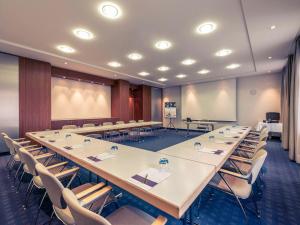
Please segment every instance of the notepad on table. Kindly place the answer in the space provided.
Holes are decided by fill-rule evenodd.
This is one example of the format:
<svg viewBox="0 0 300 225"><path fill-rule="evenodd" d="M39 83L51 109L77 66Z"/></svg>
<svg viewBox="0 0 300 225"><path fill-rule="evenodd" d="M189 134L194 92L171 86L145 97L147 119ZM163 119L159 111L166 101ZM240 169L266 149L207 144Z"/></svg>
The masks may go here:
<svg viewBox="0 0 300 225"><path fill-rule="evenodd" d="M99 162L110 158L114 158L116 156L112 154L107 152L106 152L99 154L95 156L89 156L86 158L94 162Z"/></svg>
<svg viewBox="0 0 300 225"><path fill-rule="evenodd" d="M148 190L152 188L164 180L168 178L171 174L170 172L163 170L155 168L149 168L129 178L128 180L132 183L146 190Z"/></svg>
<svg viewBox="0 0 300 225"><path fill-rule="evenodd" d="M199 150L199 152L203 152L211 154L222 155L226 154L225 153L225 152L224 150L214 149L206 147L203 147L203 148Z"/></svg>

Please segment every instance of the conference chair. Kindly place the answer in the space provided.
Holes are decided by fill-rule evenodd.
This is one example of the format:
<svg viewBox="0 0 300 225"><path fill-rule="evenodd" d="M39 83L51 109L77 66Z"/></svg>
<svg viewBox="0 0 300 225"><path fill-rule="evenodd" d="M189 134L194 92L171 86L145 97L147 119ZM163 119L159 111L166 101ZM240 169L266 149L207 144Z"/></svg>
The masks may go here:
<svg viewBox="0 0 300 225"><path fill-rule="evenodd" d="M262 167L267 156L267 151L263 150L260 150L258 155L252 162L251 169L248 174L243 174L224 169L220 169L218 172L210 182L209 186L215 189L223 192L232 196L234 196L247 220L247 216L244 207L239 199L251 199L253 202L255 208L255 212L258 217L260 217L260 213L258 209L256 200L254 196L253 188L253 184L254 184L259 174Z"/></svg>
<svg viewBox="0 0 300 225"><path fill-rule="evenodd" d="M264 132L262 133L257 137L259 138L252 139L254 138L245 137L247 138L243 139L242 143L239 145L242 147L246 147L255 148L255 146L259 144L259 143L263 141L267 141L268 137L268 132Z"/></svg>
<svg viewBox="0 0 300 225"><path fill-rule="evenodd" d="M136 123L136 121L134 120L129 120L129 123Z"/></svg>
<svg viewBox="0 0 300 225"><path fill-rule="evenodd" d="M75 129L78 127L75 125L63 125L62 128L62 130L69 129Z"/></svg>
<svg viewBox="0 0 300 225"><path fill-rule="evenodd" d="M138 123L140 123L144 122L144 120L138 120Z"/></svg>
<svg viewBox="0 0 300 225"><path fill-rule="evenodd" d="M167 219L165 217L159 216L155 218L144 212L134 207L130 206L124 206L118 209L109 215L105 218L100 215L93 212L83 207L82 205L74 193L66 187L63 191L63 198L73 217L76 225L136 225L164 225L167 223Z"/></svg>
<svg viewBox="0 0 300 225"><path fill-rule="evenodd" d="M116 140L118 138L120 138L120 132L116 131L111 130L113 131L108 131L104 132L104 138L111 141ZM114 124L111 122L103 122L103 124L101 125L106 126L111 126Z"/></svg>
<svg viewBox="0 0 300 225"><path fill-rule="evenodd" d="M125 136L129 135L130 130L128 129L120 129L119 131L121 136L122 136L123 139L125 139ZM125 122L123 121L117 121L116 124L119 125L125 124Z"/></svg>
<svg viewBox="0 0 300 225"><path fill-rule="evenodd" d="M62 192L64 188L63 184L58 180L63 176L72 176L66 187L69 188L75 176L77 175L79 168L73 170L65 173L52 174L48 171L46 167L39 163L35 167L35 168L43 183L47 193L52 203L53 212L51 216L50 224L55 214L60 221L61 221L66 225L79 225L74 219L68 207L65 203L63 199ZM111 202L113 198L111 192L113 187L107 186L103 183L93 184L95 183L87 183L70 190L75 195L75 199L79 201L82 206L97 212L101 213L104 207ZM90 225L87 220L85 222L86 225Z"/></svg>
<svg viewBox="0 0 300 225"><path fill-rule="evenodd" d="M82 126L83 128L90 127L95 127L95 124L91 123L86 123L88 124L83 124Z"/></svg>
<svg viewBox="0 0 300 225"><path fill-rule="evenodd" d="M235 150L232 155L233 156L237 156L246 158L251 159L252 159L256 152L260 150L261 149L266 148L264 147L268 144L267 143L266 141L260 141L257 145L253 146L243 145L239 145Z"/></svg>

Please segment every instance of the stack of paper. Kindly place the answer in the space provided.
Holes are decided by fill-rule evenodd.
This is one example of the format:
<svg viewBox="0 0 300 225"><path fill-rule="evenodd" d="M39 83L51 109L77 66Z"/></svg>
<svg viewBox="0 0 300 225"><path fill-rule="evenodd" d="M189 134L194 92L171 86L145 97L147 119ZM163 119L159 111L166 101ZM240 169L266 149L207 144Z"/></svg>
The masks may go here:
<svg viewBox="0 0 300 225"><path fill-rule="evenodd" d="M87 159L94 162L99 162L110 158L114 158L116 156L112 154L107 152L105 152L100 154L99 154L95 156L88 156Z"/></svg>
<svg viewBox="0 0 300 225"><path fill-rule="evenodd" d="M163 170L155 168L148 168L148 169L141 172L129 178L128 180L132 183L146 190L148 190L155 186L164 180L168 178L171 174L170 172Z"/></svg>

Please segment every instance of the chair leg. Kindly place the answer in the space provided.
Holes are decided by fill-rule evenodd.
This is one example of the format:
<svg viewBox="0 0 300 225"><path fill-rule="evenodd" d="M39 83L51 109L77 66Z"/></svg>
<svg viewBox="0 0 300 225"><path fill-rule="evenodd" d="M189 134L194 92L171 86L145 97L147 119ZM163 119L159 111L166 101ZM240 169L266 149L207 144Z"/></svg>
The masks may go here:
<svg viewBox="0 0 300 225"><path fill-rule="evenodd" d="M23 178L25 174L25 171L23 171L21 176L19 182L17 189L17 193L19 191Z"/></svg>
<svg viewBox="0 0 300 225"><path fill-rule="evenodd" d="M261 216L260 210L258 208L257 202L255 198L255 196L252 190L251 192L251 198L254 205L255 213L258 218L262 217Z"/></svg>
<svg viewBox="0 0 300 225"><path fill-rule="evenodd" d="M20 164L17 170L14 178L14 182L15 182L20 170L21 170L23 163L20 163Z"/></svg>
<svg viewBox="0 0 300 225"><path fill-rule="evenodd" d="M13 158L13 156L11 154L8 161L7 160L6 168L9 168L9 166Z"/></svg>
<svg viewBox="0 0 300 225"><path fill-rule="evenodd" d="M33 190L34 185L32 181L31 186L29 189L27 194L25 198L24 205L26 209L28 207L28 203L32 192Z"/></svg>
<svg viewBox="0 0 300 225"><path fill-rule="evenodd" d="M46 190L40 202L36 217L35 221L35 225L37 224L39 216L40 211L45 198L47 194Z"/></svg>

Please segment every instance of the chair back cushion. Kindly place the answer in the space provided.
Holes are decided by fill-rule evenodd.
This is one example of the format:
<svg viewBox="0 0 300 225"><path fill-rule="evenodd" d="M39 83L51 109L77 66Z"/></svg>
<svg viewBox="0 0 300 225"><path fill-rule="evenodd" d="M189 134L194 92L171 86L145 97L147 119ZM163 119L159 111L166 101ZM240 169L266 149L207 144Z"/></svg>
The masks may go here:
<svg viewBox="0 0 300 225"><path fill-rule="evenodd" d="M95 127L95 124L91 123L86 123L88 124L83 124L82 127Z"/></svg>
<svg viewBox="0 0 300 225"><path fill-rule="evenodd" d="M65 125L61 128L64 129L75 129L78 127L75 125Z"/></svg>
<svg viewBox="0 0 300 225"><path fill-rule="evenodd" d="M24 164L27 165L28 169L30 174L34 176L37 176L36 169L35 171L35 166L38 162L39 163L33 156L33 155L26 150L27 149L21 148L19 150L20 155L19 155L23 160Z"/></svg>
<svg viewBox="0 0 300 225"><path fill-rule="evenodd" d="M267 151L263 149L260 149L255 155L253 159L251 173L252 177L251 180L251 184L253 184L256 180L259 173L262 167L267 156Z"/></svg>
<svg viewBox="0 0 300 225"><path fill-rule="evenodd" d="M36 170L41 179L44 186L51 201L54 206L60 208L60 209L64 209L67 207L63 204L65 203L62 201L62 191L64 187L63 186L61 182L52 174L47 170L47 168L40 163L37 163L35 167Z"/></svg>
<svg viewBox="0 0 300 225"><path fill-rule="evenodd" d="M113 123L111 122L103 122L102 126L103 125L104 126L113 125Z"/></svg>
<svg viewBox="0 0 300 225"><path fill-rule="evenodd" d="M83 207L79 204L78 200L74 194L70 189L65 188L64 190L63 188L63 198L71 212L72 216L74 217L75 223L77 225L112 225L111 223L101 216Z"/></svg>

